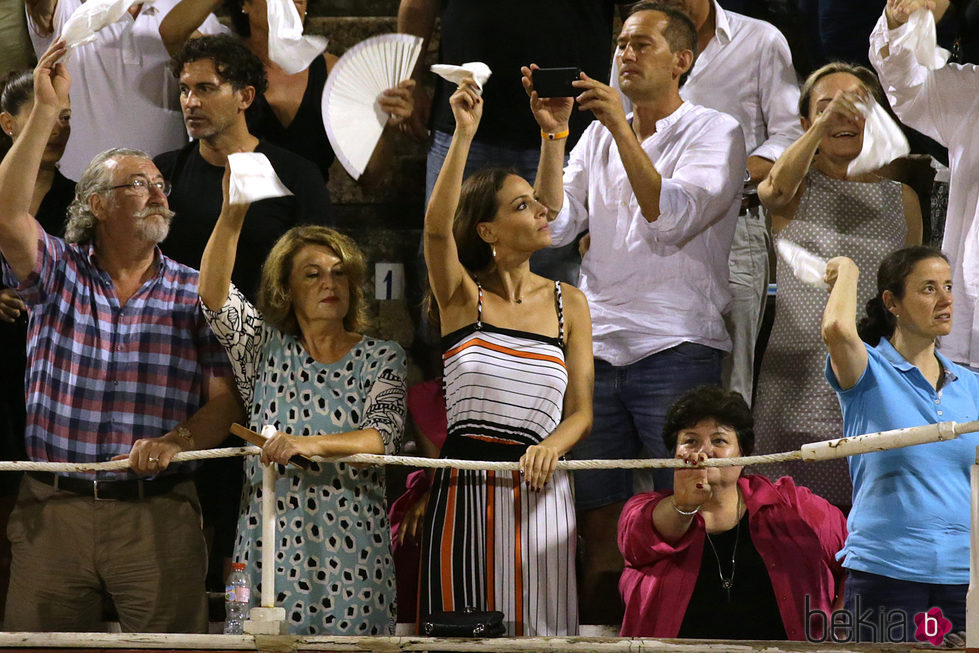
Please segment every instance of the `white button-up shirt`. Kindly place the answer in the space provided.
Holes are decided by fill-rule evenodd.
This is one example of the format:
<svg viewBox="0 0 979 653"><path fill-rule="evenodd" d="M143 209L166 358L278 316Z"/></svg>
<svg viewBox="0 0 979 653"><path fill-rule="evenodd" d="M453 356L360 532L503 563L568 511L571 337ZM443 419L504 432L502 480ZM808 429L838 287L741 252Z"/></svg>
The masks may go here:
<svg viewBox="0 0 979 653"><path fill-rule="evenodd" d="M907 25L888 31L886 16L882 16L873 30L870 40L870 59L880 76L882 84L895 111L905 124L927 135L948 148L951 175L943 249L951 264L953 279L954 318L951 333L942 339L942 353L956 362L979 366L979 236L979 69L973 65L949 64L937 70L930 70L920 65L910 49L911 43L905 42L904 47L894 47L892 42L907 31ZM890 55L884 59L879 52L886 45ZM863 271L872 275L876 271Z"/></svg>
<svg viewBox="0 0 979 653"><path fill-rule="evenodd" d="M716 22L715 35L697 58L689 77L680 90L681 97L690 102L729 114L742 125L748 156L757 156L773 161L777 160L784 150L802 135L798 112L799 88L788 45L783 35L772 24L721 9L715 0Z"/></svg>
<svg viewBox="0 0 979 653"><path fill-rule="evenodd" d="M620 367L682 343L691 341L728 352L731 344L721 315L730 298L728 287L728 258L737 220L738 204L735 200L741 189L746 156L741 128L733 118L716 111L684 102L675 112L656 123L656 132L640 144L663 179L658 219L650 224L643 216L611 133L597 120L590 125L572 151L564 175L564 205L550 227L555 245L567 244L585 229L590 229L591 245L582 262L579 285L588 298L593 322L594 356Z"/></svg>
<svg viewBox="0 0 979 653"><path fill-rule="evenodd" d="M188 141L178 100L178 85L167 65L170 59L159 33L160 22L179 0L157 0L151 5L144 5L134 19L128 12L118 21L100 30L93 41L78 47L69 54L66 65L71 76L72 132L59 168L66 177L77 180L95 155L115 146L142 149L152 156L182 147ZM57 0L52 20L53 33L42 37L28 14L29 33L38 59L46 51L72 13L83 3L79 0ZM210 14L199 31L208 34L229 32Z"/></svg>

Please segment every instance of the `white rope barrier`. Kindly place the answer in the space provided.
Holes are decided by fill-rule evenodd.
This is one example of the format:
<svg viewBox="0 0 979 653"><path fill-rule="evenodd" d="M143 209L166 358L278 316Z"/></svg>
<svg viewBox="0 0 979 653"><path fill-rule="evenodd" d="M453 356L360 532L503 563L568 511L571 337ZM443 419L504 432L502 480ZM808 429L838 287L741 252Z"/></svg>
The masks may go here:
<svg viewBox="0 0 979 653"><path fill-rule="evenodd" d="M979 432L979 421L963 423L948 422L893 430L806 444L797 451L740 457L707 459L699 467L749 466L799 460L812 462L954 439L964 433ZM366 454L330 458L312 457L315 462L387 465L398 465L427 468L454 468L468 470L514 471L519 469L518 462L498 462ZM97 463L63 463L24 461L0 461L0 471L94 472L127 470L130 462L124 459ZM559 461L556 468L567 470L662 468L688 468L684 461L674 458L662 459L616 459ZM248 446L181 452L172 457L172 462L180 462L260 454L261 450L255 446Z"/></svg>

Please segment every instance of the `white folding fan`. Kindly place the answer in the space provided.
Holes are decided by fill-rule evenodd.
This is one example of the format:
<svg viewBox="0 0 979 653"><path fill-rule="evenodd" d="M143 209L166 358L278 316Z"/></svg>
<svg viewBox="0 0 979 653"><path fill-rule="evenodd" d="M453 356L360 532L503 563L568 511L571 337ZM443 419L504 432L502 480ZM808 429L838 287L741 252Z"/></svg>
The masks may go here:
<svg viewBox="0 0 979 653"><path fill-rule="evenodd" d="M383 91L394 87L410 77L422 48L423 39L409 34L386 34L367 39L350 48L334 65L323 91L321 110L326 133L337 157L347 172L356 180L361 176L380 138L389 116L381 109L377 98Z"/></svg>

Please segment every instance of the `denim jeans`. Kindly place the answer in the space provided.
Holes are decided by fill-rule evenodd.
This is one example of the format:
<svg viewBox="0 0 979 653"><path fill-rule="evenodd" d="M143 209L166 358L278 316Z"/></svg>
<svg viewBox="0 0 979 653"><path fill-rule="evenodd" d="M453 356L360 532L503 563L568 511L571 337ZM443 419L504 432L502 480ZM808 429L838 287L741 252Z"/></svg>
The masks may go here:
<svg viewBox="0 0 979 653"><path fill-rule="evenodd" d="M967 585L934 584L900 580L861 571L849 570L844 590L844 607L853 617L854 627L859 629L854 633L855 641L862 642L899 641L900 632L889 632L888 624L897 624L900 618L890 612L898 609L903 612L907 628L902 641L914 642L916 629L914 616L935 607L940 608L944 617L950 621L952 633L966 630L965 609ZM860 621L861 613L868 618ZM936 551L934 555L942 555Z"/></svg>
<svg viewBox="0 0 979 653"><path fill-rule="evenodd" d="M464 173L464 178L476 171L490 167L511 167L532 185L535 181L540 153L540 148L521 149L475 141L471 146ZM547 278L560 280L573 285L577 285L580 259L577 249L577 242L558 248L550 248L536 252L531 259L531 271ZM435 130L427 159L425 203L426 207L451 143L452 134ZM421 280L427 276L421 248L419 256Z"/></svg>
<svg viewBox="0 0 979 653"><path fill-rule="evenodd" d="M666 412L679 396L702 384L720 384L722 351L699 344L687 342L651 355L628 366L616 367L598 358L595 362L594 423L591 434L572 449L574 459L602 459L635 458L644 446L655 458L673 457L667 450L662 435ZM632 470L611 469L579 471L574 473L577 508L590 510L625 500L633 495ZM673 487L673 469L659 469L652 472L656 489Z"/></svg>

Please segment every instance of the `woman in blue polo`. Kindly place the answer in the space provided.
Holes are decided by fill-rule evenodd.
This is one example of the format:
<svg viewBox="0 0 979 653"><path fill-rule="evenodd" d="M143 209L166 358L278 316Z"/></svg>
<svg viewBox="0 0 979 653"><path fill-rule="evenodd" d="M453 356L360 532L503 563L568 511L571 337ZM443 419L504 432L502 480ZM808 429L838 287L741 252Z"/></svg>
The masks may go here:
<svg viewBox="0 0 979 653"><path fill-rule="evenodd" d="M863 626L859 641L893 640L900 635L899 620L905 619L904 639L913 641L916 631L915 616L937 606L956 632L965 630L965 600L969 579L970 466L975 459L979 436L970 433L955 440L854 456L849 459L854 504L848 520L849 535L839 556L850 574L845 587L845 607L856 617L871 611L874 628ZM832 287L822 323L822 335L828 349L827 378L838 394L842 410L845 436L949 421L966 422L979 417L979 377L968 369L952 362L936 349L937 338L950 333L953 314L950 264L938 250L919 246L898 250L883 260L877 275L877 295L866 304L867 315L856 325L858 269L850 259L841 256L828 262L825 280ZM937 627L944 630L949 626L941 620Z"/></svg>

